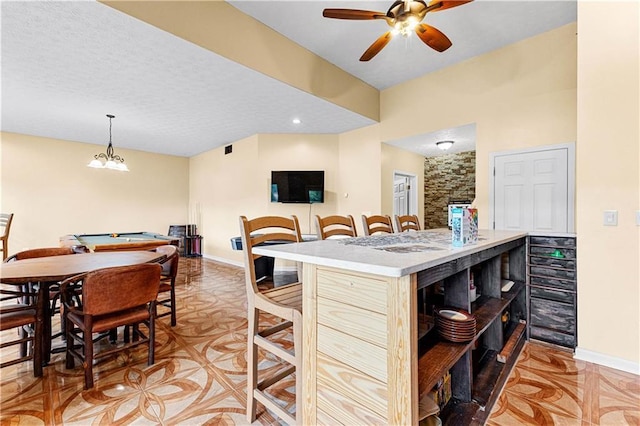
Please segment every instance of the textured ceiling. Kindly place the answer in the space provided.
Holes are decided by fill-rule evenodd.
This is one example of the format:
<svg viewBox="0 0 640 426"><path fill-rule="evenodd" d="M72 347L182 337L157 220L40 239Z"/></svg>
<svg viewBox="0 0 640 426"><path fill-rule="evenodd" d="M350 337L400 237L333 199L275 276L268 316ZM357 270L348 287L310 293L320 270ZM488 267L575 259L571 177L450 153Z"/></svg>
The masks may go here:
<svg viewBox="0 0 640 426"><path fill-rule="evenodd" d="M407 38L397 36L376 56L368 62L359 62L360 56L376 39L390 29L384 20L360 21L324 18L321 13L325 7L359 9L386 12L394 0L380 1L284 1L262 0L228 0L232 5L353 75L381 90L403 82L575 21L577 12L575 0L565 1L478 0L439 12L428 13L423 21L443 32L454 44L443 53L432 50L413 34Z"/></svg>
<svg viewBox="0 0 640 426"><path fill-rule="evenodd" d="M450 154L475 150L476 130L476 125L472 123L452 128L444 129L433 132L422 134L387 142L390 145L415 152L427 157L433 157ZM436 143L440 141L447 141L449 140L454 141L453 146L445 151L438 148Z"/></svg>
<svg viewBox="0 0 640 426"><path fill-rule="evenodd" d="M339 133L372 124L371 120L268 77L97 2L89 1L1 1L2 38L1 42L2 94L1 129L5 131L104 145L108 139L108 114L114 114L113 139L114 146L180 156L190 156L259 133ZM385 11L391 2L279 1L232 1L237 8L373 86L382 89L576 20L575 1L477 1L457 8L427 15L426 21L443 31L454 43L445 53L434 52L415 38L394 40L369 63L358 62L359 55L387 28L383 21L346 21L321 18L324 7L345 7ZM419 135L402 141L403 148L415 150L427 140L440 137L437 133L429 135ZM474 125L442 130L450 138L467 138ZM303 120L299 126L290 122L295 116Z"/></svg>
<svg viewBox="0 0 640 426"><path fill-rule="evenodd" d="M75 141L103 144L108 140L108 113L113 114L113 146L183 156L190 156L257 133L339 133L374 123L373 121L270 78L99 3L91 2L2 2L2 130ZM292 123L293 117L299 117L303 122L297 126Z"/></svg>

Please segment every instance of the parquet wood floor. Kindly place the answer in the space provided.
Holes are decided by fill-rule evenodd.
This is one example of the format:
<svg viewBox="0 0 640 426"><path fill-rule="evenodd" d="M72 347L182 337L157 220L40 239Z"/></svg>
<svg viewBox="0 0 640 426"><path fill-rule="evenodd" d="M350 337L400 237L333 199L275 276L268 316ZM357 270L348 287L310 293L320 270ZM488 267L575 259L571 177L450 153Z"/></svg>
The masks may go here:
<svg viewBox="0 0 640 426"><path fill-rule="evenodd" d="M54 355L42 378L34 379L29 363L0 369L0 425L7 425L245 425L246 339L246 304L243 269L204 259L181 259L177 291L178 326L171 328L167 316L157 321L156 361L153 366L146 366L146 348L139 348L94 366L95 388L83 391L83 373L79 366L72 370L64 369L64 354ZM640 377L572 359L572 354L537 344L527 344L488 421L489 425L551 424L566 425L640 425ZM293 378L276 390L287 409L293 410L295 384ZM257 425L275 425L279 422L259 405ZM282 366L275 359L262 359L260 369L277 369Z"/></svg>

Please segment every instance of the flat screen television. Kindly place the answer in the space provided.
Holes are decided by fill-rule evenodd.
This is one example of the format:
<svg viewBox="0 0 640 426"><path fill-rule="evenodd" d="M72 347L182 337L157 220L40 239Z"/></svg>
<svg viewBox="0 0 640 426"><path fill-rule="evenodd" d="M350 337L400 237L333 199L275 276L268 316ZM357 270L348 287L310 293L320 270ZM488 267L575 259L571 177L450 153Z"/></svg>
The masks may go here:
<svg viewBox="0 0 640 426"><path fill-rule="evenodd" d="M292 203L324 203L324 171L272 171L271 178L271 202Z"/></svg>

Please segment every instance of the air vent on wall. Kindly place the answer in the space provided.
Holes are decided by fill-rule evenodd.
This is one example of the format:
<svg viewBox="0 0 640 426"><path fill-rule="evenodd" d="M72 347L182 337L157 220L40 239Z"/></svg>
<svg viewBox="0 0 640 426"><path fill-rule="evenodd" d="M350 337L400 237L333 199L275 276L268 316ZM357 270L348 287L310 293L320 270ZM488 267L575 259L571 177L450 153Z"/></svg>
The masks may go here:
<svg viewBox="0 0 640 426"><path fill-rule="evenodd" d="M227 145L229 146L225 146L225 155L232 153L232 145Z"/></svg>

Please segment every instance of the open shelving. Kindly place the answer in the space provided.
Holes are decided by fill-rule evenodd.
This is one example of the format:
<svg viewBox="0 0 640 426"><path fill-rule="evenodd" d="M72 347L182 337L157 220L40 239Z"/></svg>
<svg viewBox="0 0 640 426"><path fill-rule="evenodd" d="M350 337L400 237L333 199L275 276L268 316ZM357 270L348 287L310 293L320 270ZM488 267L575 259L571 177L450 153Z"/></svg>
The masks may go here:
<svg viewBox="0 0 640 426"><path fill-rule="evenodd" d="M481 423L488 414L520 351L526 337L526 313L525 246L521 242L516 245L506 246L494 251L487 256L463 262L464 268L458 268L439 282L445 292L441 296L432 291L429 296L434 303L466 310L476 317L476 334L472 340L462 343L449 342L440 337L435 327L419 334L418 349L418 394L421 398L432 389L447 372L451 372L451 383L452 397L440 414L444 424L464 424ZM472 300L469 288L470 273L474 275L476 288L480 295L476 300ZM514 284L509 291L501 292L503 278L512 280ZM503 323L502 316L508 311L508 321ZM419 321L428 316L423 314L418 316ZM430 305L428 300L424 305Z"/></svg>

